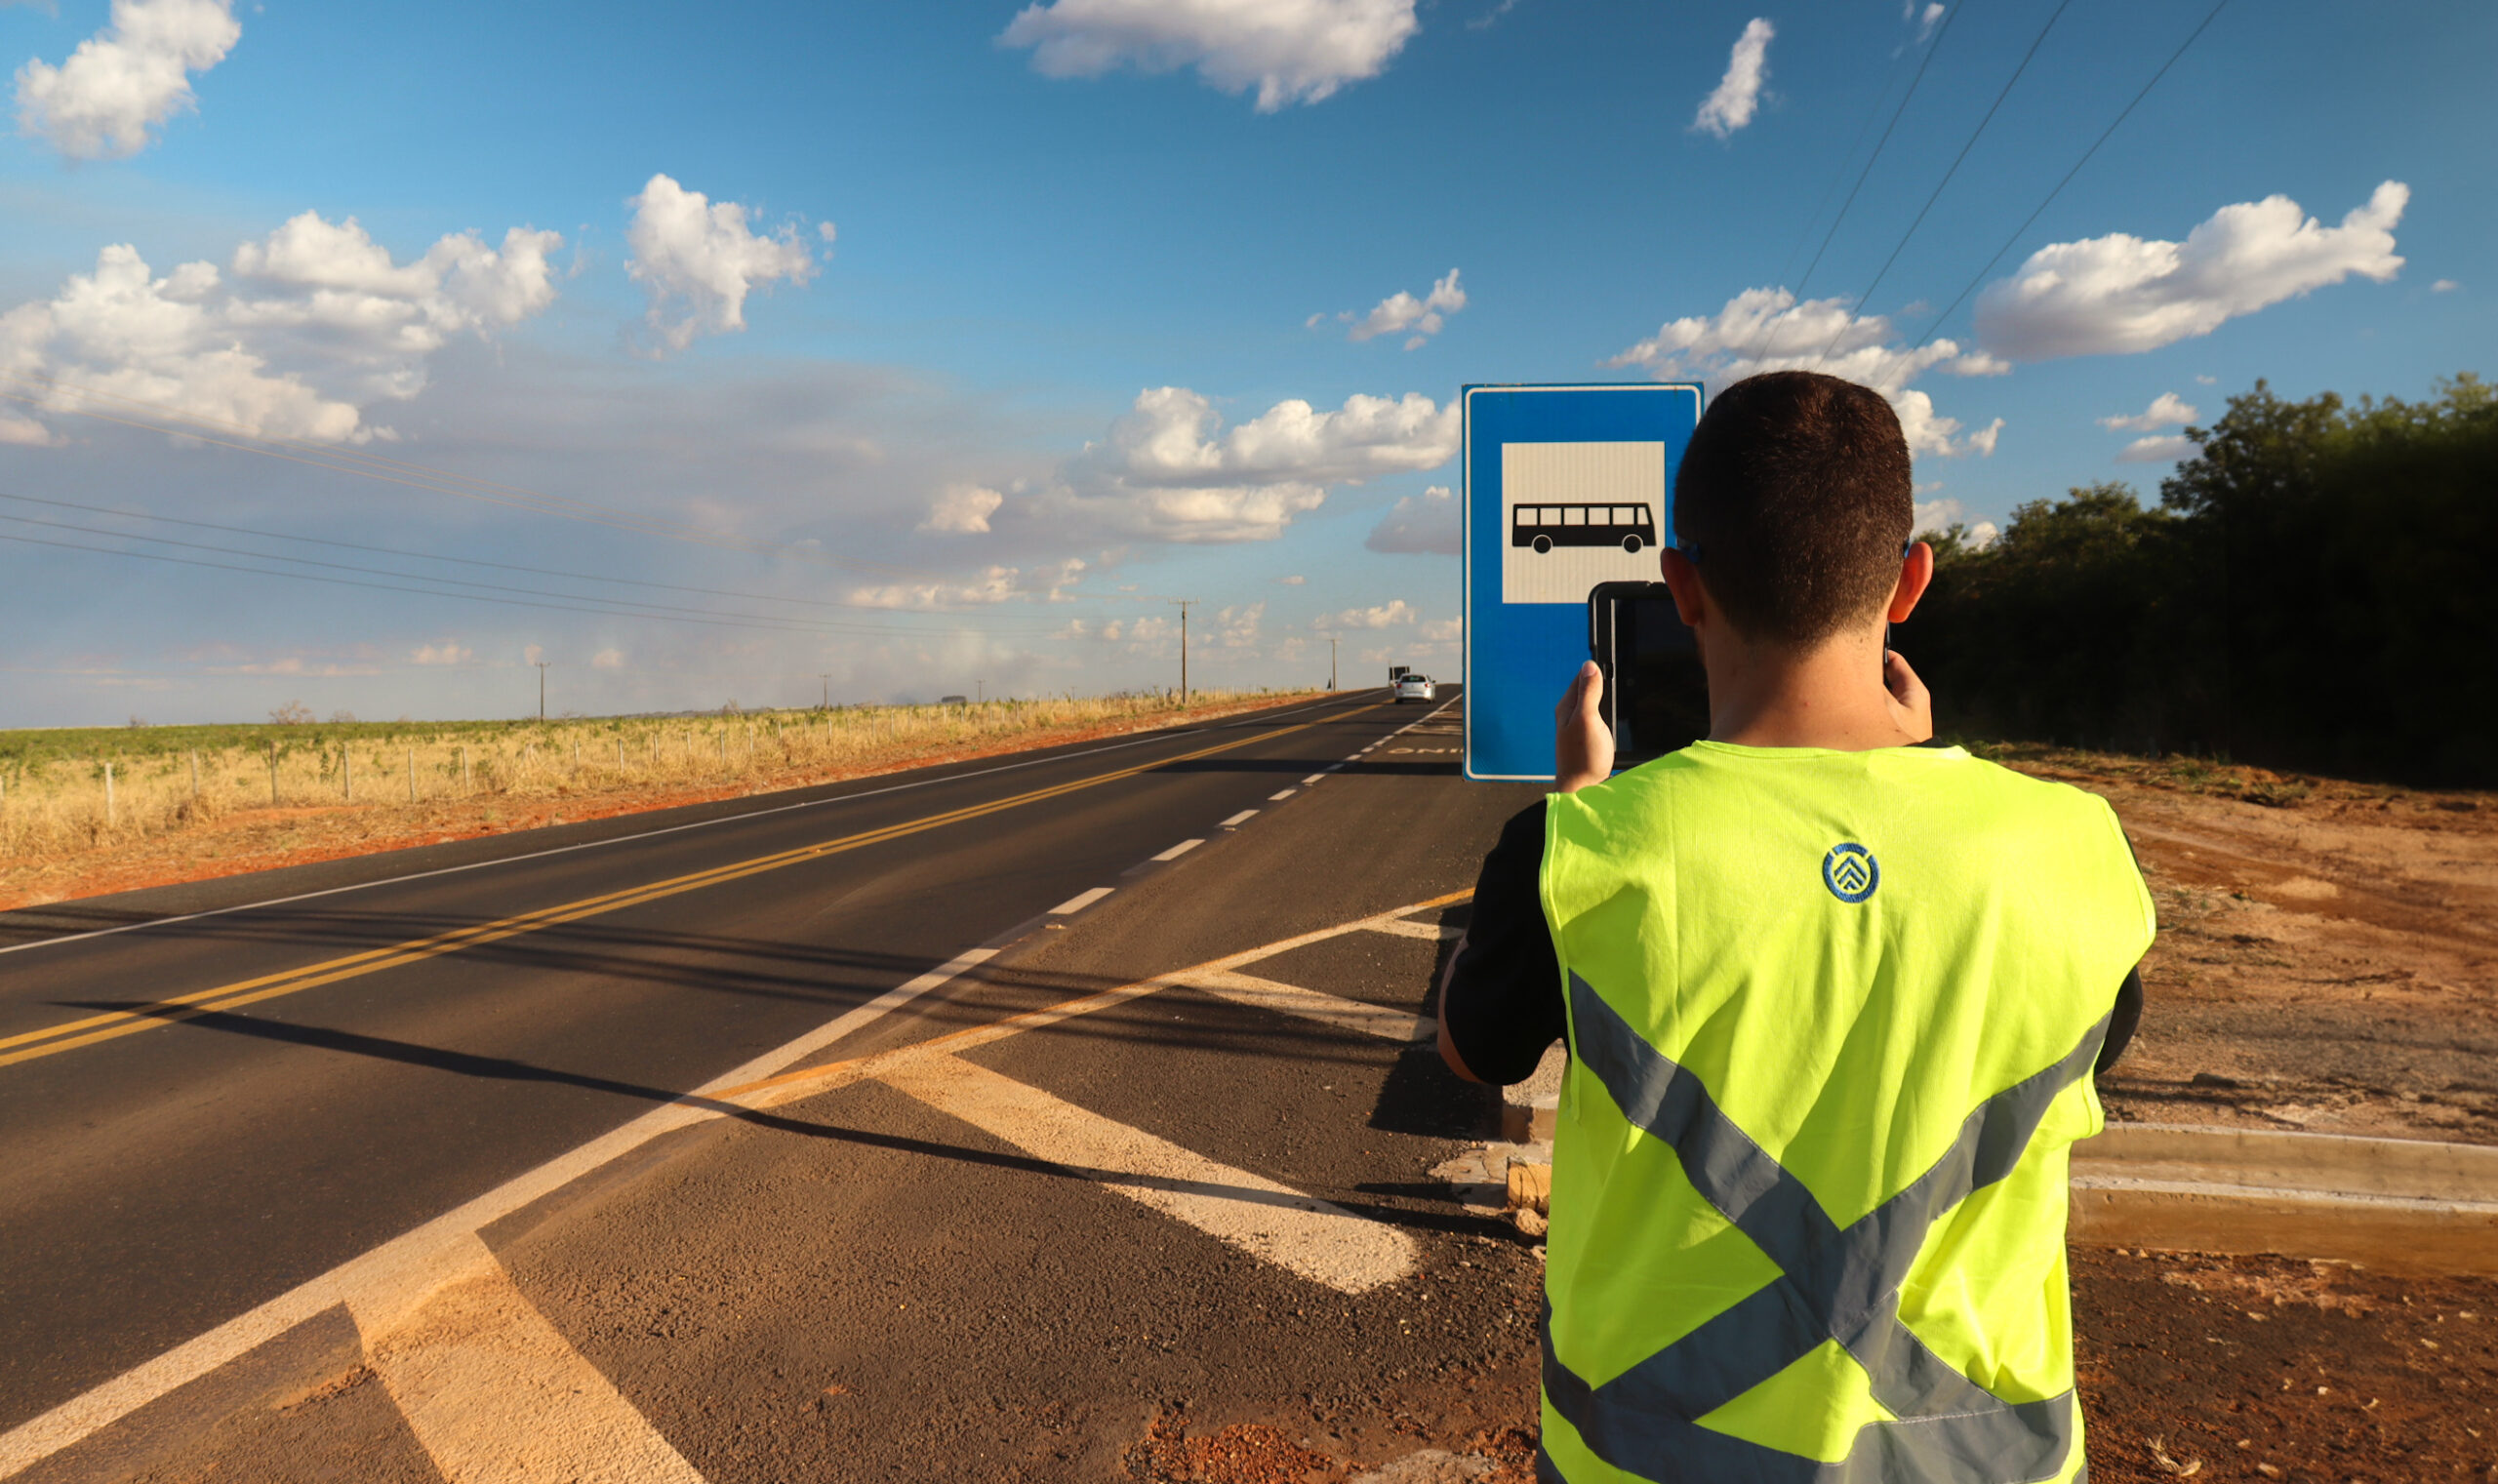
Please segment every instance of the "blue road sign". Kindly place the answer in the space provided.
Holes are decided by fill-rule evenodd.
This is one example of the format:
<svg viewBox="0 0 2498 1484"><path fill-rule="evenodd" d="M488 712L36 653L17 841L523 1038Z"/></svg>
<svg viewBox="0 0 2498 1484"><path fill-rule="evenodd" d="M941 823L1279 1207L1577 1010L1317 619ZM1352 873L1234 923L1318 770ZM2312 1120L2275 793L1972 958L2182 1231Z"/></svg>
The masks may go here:
<svg viewBox="0 0 2498 1484"><path fill-rule="evenodd" d="M1545 780L1554 777L1552 707L1589 654L1586 598L1597 582L1658 579L1660 543L1671 542L1672 478L1700 415L1702 388L1691 384L1641 383L1627 385L1480 385L1464 387L1463 515L1465 565L1465 776L1480 780Z"/></svg>

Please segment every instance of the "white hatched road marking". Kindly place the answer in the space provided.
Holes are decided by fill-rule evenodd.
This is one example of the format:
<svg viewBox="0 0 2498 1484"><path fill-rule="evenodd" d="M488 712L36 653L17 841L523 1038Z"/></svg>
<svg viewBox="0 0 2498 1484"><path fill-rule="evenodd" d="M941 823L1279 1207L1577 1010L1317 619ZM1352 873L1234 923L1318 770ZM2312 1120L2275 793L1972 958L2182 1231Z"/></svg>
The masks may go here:
<svg viewBox="0 0 2498 1484"><path fill-rule="evenodd" d="M1230 828L1235 827L1257 815L1260 811L1254 808L1243 810L1221 822L1221 827Z"/></svg>
<svg viewBox="0 0 2498 1484"><path fill-rule="evenodd" d="M1357 1294L1399 1280L1412 1271L1416 1259L1415 1241L1402 1230L1354 1214L1285 1185L1225 1165L954 1056L922 1058L882 1075L879 1081L1049 1163L1061 1165L1264 1260L1343 1293Z"/></svg>
<svg viewBox="0 0 2498 1484"><path fill-rule="evenodd" d="M1052 909L1048 915L1063 915L1077 912L1110 895L1114 889L1108 887L1096 887L1079 894Z"/></svg>
<svg viewBox="0 0 2498 1484"><path fill-rule="evenodd" d="M702 1484L702 1476L529 1302L482 1240L469 1234L449 1245L464 1251L465 1263L408 1308L363 1299L348 1305L366 1339L368 1360L448 1484L514 1484L558 1479L585 1484Z"/></svg>
<svg viewBox="0 0 2498 1484"><path fill-rule="evenodd" d="M1411 922L1400 920L1380 925L1374 930L1392 935L1433 941L1455 940L1465 931L1457 926Z"/></svg>
<svg viewBox="0 0 2498 1484"><path fill-rule="evenodd" d="M479 1230L665 1134L744 1110L775 1107L898 1070L918 1060L949 1055L1129 1002L1144 995L1356 931L1378 931L1411 913L1466 901L1472 893L1462 891L1262 945L1185 970L874 1055L784 1071L866 1023L993 958L995 949L976 948L603 1135L0 1434L0 1480L18 1474L340 1304L348 1304L369 1345L384 1344L397 1316L421 1315L429 1297L475 1275ZM575 1460L572 1476L600 1479L587 1461Z"/></svg>
<svg viewBox="0 0 2498 1484"><path fill-rule="evenodd" d="M1201 838L1191 838L1185 840L1150 858L1153 862L1166 862L1174 860L1204 843Z"/></svg>
<svg viewBox="0 0 2498 1484"><path fill-rule="evenodd" d="M1414 1014L1235 972L1224 971L1180 977L1181 984L1242 1005L1279 1012L1399 1042L1418 1040L1436 1033L1435 1022Z"/></svg>

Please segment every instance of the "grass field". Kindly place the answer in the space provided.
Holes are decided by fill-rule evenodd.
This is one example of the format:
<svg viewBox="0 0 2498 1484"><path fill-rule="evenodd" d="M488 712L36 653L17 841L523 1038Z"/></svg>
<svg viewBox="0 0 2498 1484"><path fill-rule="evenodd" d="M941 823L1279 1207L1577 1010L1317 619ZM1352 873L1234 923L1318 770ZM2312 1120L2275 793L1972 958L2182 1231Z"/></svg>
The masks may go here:
<svg viewBox="0 0 2498 1484"><path fill-rule="evenodd" d="M371 841L440 828L454 816L499 823L571 801L575 816L679 799L784 786L1064 739L1147 727L1281 698L1280 694L1197 692L1185 713L1174 696L1151 694L944 705L867 706L674 716L448 723L356 721L40 730L0 733L0 896L25 900L33 877L58 877L120 855L180 856L183 840L220 841L212 853L222 859L238 826L285 820L298 837L318 818L320 834Z"/></svg>

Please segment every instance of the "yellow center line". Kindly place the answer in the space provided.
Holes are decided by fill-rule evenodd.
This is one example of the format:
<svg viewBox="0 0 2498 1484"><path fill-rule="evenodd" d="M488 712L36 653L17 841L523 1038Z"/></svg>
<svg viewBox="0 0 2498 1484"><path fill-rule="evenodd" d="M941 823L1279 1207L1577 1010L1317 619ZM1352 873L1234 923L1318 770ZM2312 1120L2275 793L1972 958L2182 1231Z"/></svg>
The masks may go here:
<svg viewBox="0 0 2498 1484"><path fill-rule="evenodd" d="M1327 722L1349 719L1386 704L1378 702L1335 715L1261 733L1191 751L814 844L532 911L161 1000L137 1010L109 1012L0 1039L0 1066L42 1058L216 1011L226 1010L404 965L968 821L1288 735Z"/></svg>

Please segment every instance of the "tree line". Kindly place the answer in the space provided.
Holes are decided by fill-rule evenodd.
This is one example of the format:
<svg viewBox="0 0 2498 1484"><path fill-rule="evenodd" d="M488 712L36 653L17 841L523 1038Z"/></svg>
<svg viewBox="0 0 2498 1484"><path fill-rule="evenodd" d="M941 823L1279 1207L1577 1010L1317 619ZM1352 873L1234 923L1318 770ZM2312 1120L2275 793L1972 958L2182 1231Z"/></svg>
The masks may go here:
<svg viewBox="0 0 2498 1484"><path fill-rule="evenodd" d="M2498 388L2468 373L2438 382L2432 399L2280 399L2261 381L2210 427L2186 430L2201 450L2162 481L2156 505L2146 505L2130 486L2107 482L2019 506L1998 538L1981 545L1960 526L1936 539L1937 575L1929 595L1895 641L1934 689L1938 724L1959 735L2063 742L2133 751L2208 753L2278 768L2450 784L2498 782Z"/></svg>

